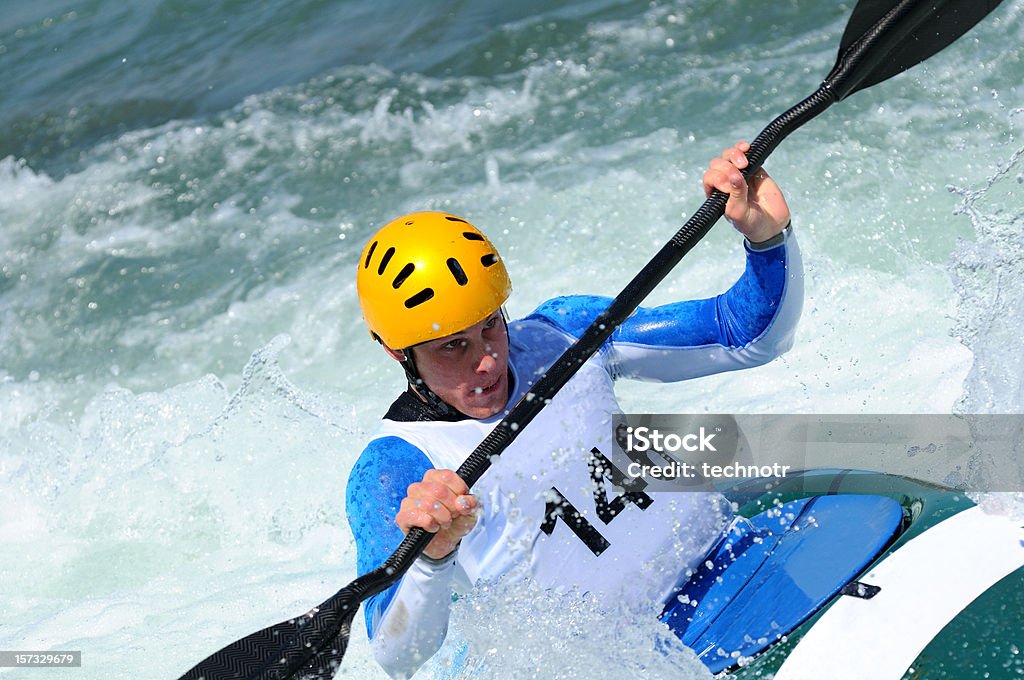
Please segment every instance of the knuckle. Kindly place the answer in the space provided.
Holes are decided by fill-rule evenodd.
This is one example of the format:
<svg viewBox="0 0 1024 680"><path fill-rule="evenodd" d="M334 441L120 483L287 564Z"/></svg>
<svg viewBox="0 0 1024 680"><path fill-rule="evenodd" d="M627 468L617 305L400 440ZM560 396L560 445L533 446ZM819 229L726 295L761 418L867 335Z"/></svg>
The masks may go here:
<svg viewBox="0 0 1024 680"><path fill-rule="evenodd" d="M453 482L455 491L459 494L465 494L469 493L469 488L463 479L454 473L453 474L454 477Z"/></svg>

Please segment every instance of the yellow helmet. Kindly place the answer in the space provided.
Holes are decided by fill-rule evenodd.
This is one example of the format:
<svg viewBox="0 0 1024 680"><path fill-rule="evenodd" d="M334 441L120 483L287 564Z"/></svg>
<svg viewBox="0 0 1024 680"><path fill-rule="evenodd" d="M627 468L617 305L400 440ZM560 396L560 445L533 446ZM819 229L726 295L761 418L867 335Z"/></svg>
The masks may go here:
<svg viewBox="0 0 1024 680"><path fill-rule="evenodd" d="M363 316L372 334L389 347L400 349L461 331L481 321L500 307L510 296L511 283L502 260L489 240L474 226L461 218L441 212L419 212L400 217L380 229L370 240L364 249L358 265L357 288Z"/></svg>

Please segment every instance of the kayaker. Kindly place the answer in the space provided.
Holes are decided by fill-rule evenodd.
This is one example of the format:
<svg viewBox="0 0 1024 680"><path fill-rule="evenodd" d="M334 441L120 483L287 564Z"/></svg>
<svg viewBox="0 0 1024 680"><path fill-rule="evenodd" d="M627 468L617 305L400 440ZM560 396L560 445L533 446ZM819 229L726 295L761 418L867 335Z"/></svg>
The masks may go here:
<svg viewBox="0 0 1024 680"><path fill-rule="evenodd" d="M741 173L750 146L742 141L712 160L702 178L706 194L715 188L729 194L725 215L745 238L746 268L736 283L718 297L640 308L576 374L505 451L472 490L453 472L513 405L607 305L609 298L582 295L552 298L522 319L507 320L503 307L512 289L503 260L482 232L462 218L443 213L415 213L395 219L370 238L358 264L357 284L363 315L372 334L405 371L409 387L396 398L352 470L348 481L346 512L355 537L361 575L379 566L413 526L437 534L399 583L364 604L368 631L376 659L391 676L409 676L437 651L446 636L452 592L466 592L477 579L509 575L531 579L543 587L588 592L607 601L664 603L685 584L687 573L705 557L733 516L723 497L715 493L624 492L610 483L611 414L619 412L613 389L615 379L676 381L765 364L791 347L802 304L802 269L785 196L762 168L747 182Z"/></svg>

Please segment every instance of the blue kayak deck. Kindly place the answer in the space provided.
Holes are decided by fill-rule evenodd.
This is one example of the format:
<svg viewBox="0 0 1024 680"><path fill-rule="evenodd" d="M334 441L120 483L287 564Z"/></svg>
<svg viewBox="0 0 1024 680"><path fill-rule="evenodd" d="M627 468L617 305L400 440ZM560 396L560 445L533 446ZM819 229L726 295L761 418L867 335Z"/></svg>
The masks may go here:
<svg viewBox="0 0 1024 680"><path fill-rule="evenodd" d="M688 647L694 649L714 674L738 664L741 657L751 657L797 627L830 600L882 552L899 530L904 516L901 506L891 498L871 495L837 495L795 500L746 520L738 520L676 598L666 608L661 618Z"/></svg>

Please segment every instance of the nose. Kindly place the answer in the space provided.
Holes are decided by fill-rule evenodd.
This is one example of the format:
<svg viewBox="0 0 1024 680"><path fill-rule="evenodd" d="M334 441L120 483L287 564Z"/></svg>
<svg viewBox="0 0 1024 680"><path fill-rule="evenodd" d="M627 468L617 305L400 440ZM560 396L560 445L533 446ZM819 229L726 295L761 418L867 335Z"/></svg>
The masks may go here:
<svg viewBox="0 0 1024 680"><path fill-rule="evenodd" d="M497 366L497 360L494 355L494 351L490 345L485 345L483 354L479 361L476 369L478 373L488 373L493 371Z"/></svg>

